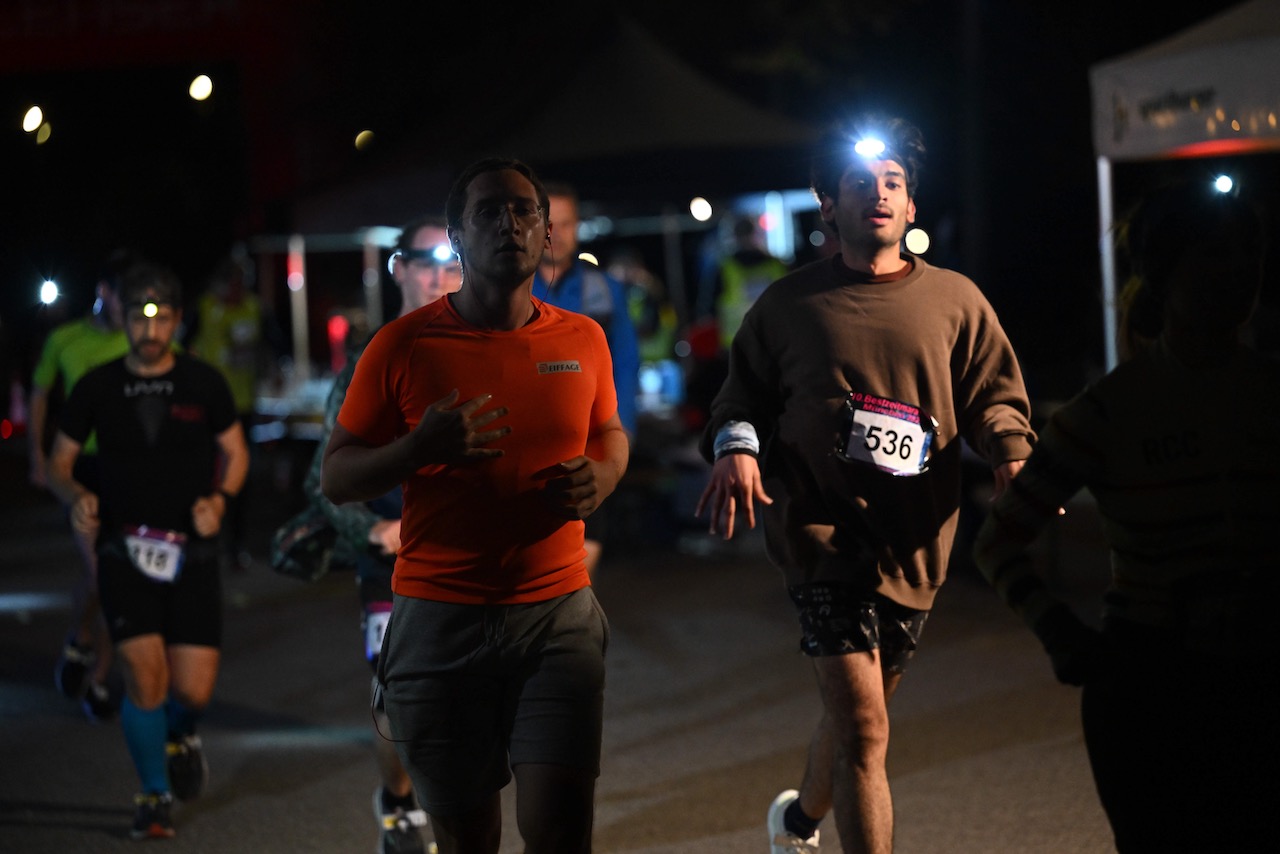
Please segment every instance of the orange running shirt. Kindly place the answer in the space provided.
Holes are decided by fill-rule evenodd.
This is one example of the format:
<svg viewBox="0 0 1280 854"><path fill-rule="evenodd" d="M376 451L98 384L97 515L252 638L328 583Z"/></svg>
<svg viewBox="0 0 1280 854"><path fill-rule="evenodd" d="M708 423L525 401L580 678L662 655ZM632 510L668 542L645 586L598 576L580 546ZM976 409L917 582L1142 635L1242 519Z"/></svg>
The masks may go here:
<svg viewBox="0 0 1280 854"><path fill-rule="evenodd" d="M553 514L543 502L539 486L556 464L584 454L590 441L617 410L610 355L602 328L589 318L538 302L535 318L517 331L480 330L465 323L444 298L384 325L361 355L337 421L349 432L374 446L384 445L414 429L427 407L458 388L460 403L486 393L494 397L481 411L505 405L511 412L483 429L509 425L512 432L489 446L507 451L503 457L453 465L429 465L413 473L405 483L400 547L392 587L399 595L466 604L540 602L589 585L584 563L583 523Z"/></svg>

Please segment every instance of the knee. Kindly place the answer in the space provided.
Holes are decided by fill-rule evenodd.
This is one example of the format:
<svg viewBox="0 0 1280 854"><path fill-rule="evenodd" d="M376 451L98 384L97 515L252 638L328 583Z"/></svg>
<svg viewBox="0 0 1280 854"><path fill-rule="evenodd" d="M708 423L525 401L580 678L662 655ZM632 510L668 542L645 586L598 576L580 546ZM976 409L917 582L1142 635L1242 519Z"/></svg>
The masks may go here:
<svg viewBox="0 0 1280 854"><path fill-rule="evenodd" d="M516 767L517 787L517 825L529 854L576 854L590 852L593 822L595 775L585 770L547 765L522 765Z"/></svg>
<svg viewBox="0 0 1280 854"><path fill-rule="evenodd" d="M156 708L163 704L169 692L169 682L167 674L162 670L148 670L140 672L126 668L125 677L125 688L127 696L134 706L144 711Z"/></svg>
<svg viewBox="0 0 1280 854"><path fill-rule="evenodd" d="M497 851L500 845L502 822L499 796L495 794L473 809L460 814L444 815L430 814L431 824L437 840L443 850L488 851Z"/></svg>
<svg viewBox="0 0 1280 854"><path fill-rule="evenodd" d="M202 711L211 701L213 686L174 685L171 692L172 699L191 711Z"/></svg>
<svg viewBox="0 0 1280 854"><path fill-rule="evenodd" d="M137 683L126 686L127 695L134 706L143 711L149 711L159 707L166 701L167 692L163 684L152 682L144 684Z"/></svg>
<svg viewBox="0 0 1280 854"><path fill-rule="evenodd" d="M588 854L591 850L592 820L589 813L561 817L560 821L542 817L532 820L526 819L517 823L527 854Z"/></svg>
<svg viewBox="0 0 1280 854"><path fill-rule="evenodd" d="M834 720L836 749L854 760L882 759L887 753L889 737L889 722L887 711L883 709L858 710Z"/></svg>

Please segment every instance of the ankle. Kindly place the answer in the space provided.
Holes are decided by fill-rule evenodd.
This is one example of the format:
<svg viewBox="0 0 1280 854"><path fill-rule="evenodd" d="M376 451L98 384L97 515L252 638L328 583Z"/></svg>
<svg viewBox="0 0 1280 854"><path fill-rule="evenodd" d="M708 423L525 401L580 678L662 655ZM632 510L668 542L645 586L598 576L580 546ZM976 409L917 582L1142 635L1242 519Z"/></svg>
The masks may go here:
<svg viewBox="0 0 1280 854"><path fill-rule="evenodd" d="M398 808L406 810L411 810L416 806L412 790L411 788L408 793L402 796L395 794L384 785L381 789L380 796L380 802L385 810L389 812L393 811Z"/></svg>
<svg viewBox="0 0 1280 854"><path fill-rule="evenodd" d="M801 807L799 797L787 807L784 813L784 826L788 831L806 840L813 835L822 821L822 817L813 818L806 814Z"/></svg>

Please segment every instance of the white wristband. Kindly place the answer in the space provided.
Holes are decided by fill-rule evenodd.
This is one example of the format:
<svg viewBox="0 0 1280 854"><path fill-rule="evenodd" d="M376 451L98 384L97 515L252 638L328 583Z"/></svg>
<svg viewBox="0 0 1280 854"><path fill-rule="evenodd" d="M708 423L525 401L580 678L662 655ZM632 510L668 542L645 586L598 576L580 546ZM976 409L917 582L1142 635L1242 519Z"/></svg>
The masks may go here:
<svg viewBox="0 0 1280 854"><path fill-rule="evenodd" d="M757 431L751 423L742 421L729 421L724 424L717 433L713 446L713 457L718 460L727 453L736 452L747 452L754 456L759 454L759 441Z"/></svg>

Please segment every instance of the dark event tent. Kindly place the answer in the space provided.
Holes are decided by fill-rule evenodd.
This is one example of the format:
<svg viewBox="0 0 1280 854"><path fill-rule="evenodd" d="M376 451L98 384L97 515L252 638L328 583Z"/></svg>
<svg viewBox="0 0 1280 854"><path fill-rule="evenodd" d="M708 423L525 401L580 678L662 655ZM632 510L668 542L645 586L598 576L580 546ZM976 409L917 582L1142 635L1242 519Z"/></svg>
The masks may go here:
<svg viewBox="0 0 1280 854"><path fill-rule="evenodd" d="M1280 150L1280 0L1250 0L1159 42L1091 67L1094 145L1097 156L1101 261L1108 370L1116 364L1116 273L1111 238L1114 214L1111 187L1111 162L1233 155Z"/></svg>
<svg viewBox="0 0 1280 854"><path fill-rule="evenodd" d="M767 110L722 87L659 44L633 22L621 19L581 54L581 59L558 87L549 82L550 96L514 127L487 127L469 135L465 129L449 123L449 134L464 137L442 150L438 125L402 142L379 165L342 183L299 198L294 208L294 228L301 233L331 233L405 220L415 213L415 199L443 199L450 175L475 157L491 154L513 155L534 165L542 173L573 181L586 197L653 204L665 199L687 200L689 194L740 193L806 185L805 150L816 134L806 123Z"/></svg>

